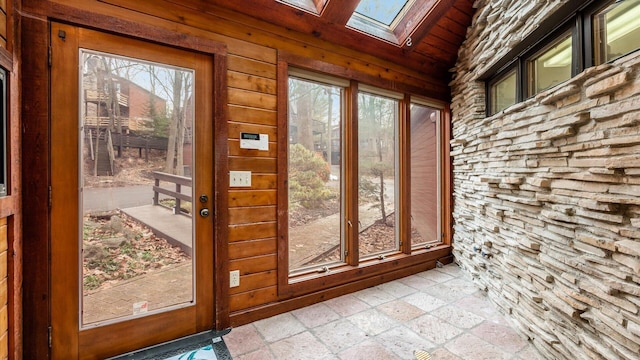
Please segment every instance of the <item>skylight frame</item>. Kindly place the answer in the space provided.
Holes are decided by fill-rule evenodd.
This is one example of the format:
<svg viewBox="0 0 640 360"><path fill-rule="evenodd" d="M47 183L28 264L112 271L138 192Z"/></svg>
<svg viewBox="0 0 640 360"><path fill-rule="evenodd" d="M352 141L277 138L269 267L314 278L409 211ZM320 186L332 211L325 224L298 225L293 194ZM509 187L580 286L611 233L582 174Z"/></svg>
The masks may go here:
<svg viewBox="0 0 640 360"><path fill-rule="evenodd" d="M378 26L386 29L393 32L394 30L403 19L406 15L411 7L415 4L416 0L406 0L405 3L396 15L389 25L374 18L358 12L356 11L353 12L352 16L356 16L368 22L373 23Z"/></svg>

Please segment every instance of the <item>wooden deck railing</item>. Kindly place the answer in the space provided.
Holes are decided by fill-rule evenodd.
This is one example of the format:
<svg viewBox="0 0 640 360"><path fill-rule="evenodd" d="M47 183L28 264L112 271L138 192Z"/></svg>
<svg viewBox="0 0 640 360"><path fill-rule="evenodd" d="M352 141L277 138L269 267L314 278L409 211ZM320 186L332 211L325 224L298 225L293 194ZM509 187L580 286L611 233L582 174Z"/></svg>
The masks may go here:
<svg viewBox="0 0 640 360"><path fill-rule="evenodd" d="M110 95L103 91L93 90L86 89L85 92L85 100L92 102L107 102ZM129 97L117 91L116 96L118 102L121 106L128 107L129 105Z"/></svg>
<svg viewBox="0 0 640 360"><path fill-rule="evenodd" d="M108 117L85 116L84 121L84 125L90 127L109 127L111 119ZM130 128L130 121L128 117L120 117L119 123L122 128ZM116 119L116 124L119 121Z"/></svg>
<svg viewBox="0 0 640 360"><path fill-rule="evenodd" d="M175 199L174 214L181 214L181 201L192 202L192 196L181 192L183 186L192 187L192 178L160 172L154 171L153 176L155 182L153 188L154 193L153 202L154 205L161 205L159 201L159 194L163 194L171 197ZM160 182L163 181L175 184L175 191L170 190L160 187Z"/></svg>

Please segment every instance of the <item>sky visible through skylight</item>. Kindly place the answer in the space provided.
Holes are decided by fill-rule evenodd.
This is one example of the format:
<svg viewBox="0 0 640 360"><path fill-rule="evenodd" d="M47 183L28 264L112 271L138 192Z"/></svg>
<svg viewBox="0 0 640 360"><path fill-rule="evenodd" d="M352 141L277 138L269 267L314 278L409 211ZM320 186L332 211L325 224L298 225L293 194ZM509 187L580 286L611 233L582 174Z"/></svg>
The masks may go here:
<svg viewBox="0 0 640 360"><path fill-rule="evenodd" d="M390 26L396 17L408 2L408 0L362 0L356 9L357 13L375 20L388 26Z"/></svg>

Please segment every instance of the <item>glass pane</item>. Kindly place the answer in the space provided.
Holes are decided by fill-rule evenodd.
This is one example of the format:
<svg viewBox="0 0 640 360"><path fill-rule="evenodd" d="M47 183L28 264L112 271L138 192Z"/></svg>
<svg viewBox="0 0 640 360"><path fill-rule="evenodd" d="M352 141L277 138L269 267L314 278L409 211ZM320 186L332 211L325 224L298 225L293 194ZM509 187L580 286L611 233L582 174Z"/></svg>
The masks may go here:
<svg viewBox="0 0 640 360"><path fill-rule="evenodd" d="M439 182L438 178L439 172L439 154L438 140L440 116L440 111L423 105L412 104L410 130L411 142L410 151L411 167L410 171L411 191L410 197L411 201L411 244L415 247L439 241Z"/></svg>
<svg viewBox="0 0 640 360"><path fill-rule="evenodd" d="M556 85L571 78L572 52L572 36L567 34L549 48L548 48L541 54L529 62L530 82L529 96L534 95L545 89Z"/></svg>
<svg viewBox="0 0 640 360"><path fill-rule="evenodd" d="M82 269L81 324L85 326L159 311L173 306L194 302L193 253L193 223L191 215L191 178L193 126L193 71L90 51L81 50L81 93L80 103L81 149L80 154L82 210L80 236L82 243Z"/></svg>
<svg viewBox="0 0 640 360"><path fill-rule="evenodd" d="M388 26L390 26L398 15L410 1L406 0L361 0L355 11L356 13L374 20Z"/></svg>
<svg viewBox="0 0 640 360"><path fill-rule="evenodd" d="M516 103L516 72L513 71L502 79L491 86L491 114L494 114Z"/></svg>
<svg viewBox="0 0 640 360"><path fill-rule="evenodd" d="M359 224L359 249L361 257L392 251L399 249L395 226L396 222L396 145L399 104L397 100L387 98L375 95L360 93L358 97L358 161L359 165L358 182L359 194L358 198Z"/></svg>
<svg viewBox="0 0 640 360"><path fill-rule="evenodd" d="M596 54L596 63L599 64L607 62L640 48L640 0L627 0L612 4L599 13L594 16L594 39L595 43L594 47Z"/></svg>
<svg viewBox="0 0 640 360"><path fill-rule="evenodd" d="M291 77L289 81L289 190L289 270L294 271L339 262L343 259L341 201L341 140L342 88Z"/></svg>

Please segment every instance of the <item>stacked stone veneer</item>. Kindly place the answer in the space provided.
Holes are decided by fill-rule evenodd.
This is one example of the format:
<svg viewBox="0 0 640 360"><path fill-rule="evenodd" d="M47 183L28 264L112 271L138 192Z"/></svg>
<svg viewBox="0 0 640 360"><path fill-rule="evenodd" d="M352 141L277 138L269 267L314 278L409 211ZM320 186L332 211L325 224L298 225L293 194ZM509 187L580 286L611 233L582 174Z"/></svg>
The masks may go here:
<svg viewBox="0 0 640 360"><path fill-rule="evenodd" d="M561 5L562 1L538 1L495 0L476 2L477 11L460 52L453 79L452 126L454 253L458 262L532 341L546 358L587 359L591 358L640 359L640 51L612 63L588 69L572 79L491 117L485 115L485 86L477 78L531 31L542 20Z"/></svg>

